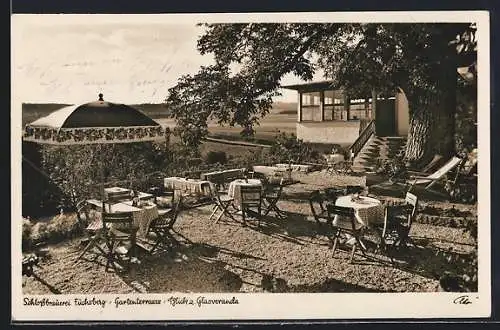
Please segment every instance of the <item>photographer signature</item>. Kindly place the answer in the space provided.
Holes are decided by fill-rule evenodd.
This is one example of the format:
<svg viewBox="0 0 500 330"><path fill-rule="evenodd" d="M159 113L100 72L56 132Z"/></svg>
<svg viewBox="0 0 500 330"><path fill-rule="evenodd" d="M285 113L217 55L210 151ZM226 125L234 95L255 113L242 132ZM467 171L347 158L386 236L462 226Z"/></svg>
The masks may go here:
<svg viewBox="0 0 500 330"><path fill-rule="evenodd" d="M469 296L465 295L461 296L460 296L454 299L453 302L454 304L458 304L465 305L472 304L472 301L471 301Z"/></svg>

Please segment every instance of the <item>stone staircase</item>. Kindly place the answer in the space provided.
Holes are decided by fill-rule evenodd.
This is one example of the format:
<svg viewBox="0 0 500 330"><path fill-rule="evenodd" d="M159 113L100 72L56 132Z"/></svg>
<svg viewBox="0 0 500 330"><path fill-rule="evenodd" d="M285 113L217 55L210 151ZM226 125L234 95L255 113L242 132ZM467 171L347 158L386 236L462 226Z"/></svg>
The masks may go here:
<svg viewBox="0 0 500 330"><path fill-rule="evenodd" d="M406 146L406 137L380 137L372 135L368 140L354 159L352 168L356 172L374 172L378 161L392 158Z"/></svg>

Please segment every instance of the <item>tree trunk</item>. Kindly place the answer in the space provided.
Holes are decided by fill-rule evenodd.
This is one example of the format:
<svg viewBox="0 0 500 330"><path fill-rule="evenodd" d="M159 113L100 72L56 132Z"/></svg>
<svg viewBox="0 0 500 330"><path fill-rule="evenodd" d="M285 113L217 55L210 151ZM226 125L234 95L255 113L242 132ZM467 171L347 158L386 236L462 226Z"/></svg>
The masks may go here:
<svg viewBox="0 0 500 330"><path fill-rule="evenodd" d="M451 65L447 68L441 67L443 73L440 77L439 81L424 91L410 93L409 101L410 113L410 124L405 155L405 159L416 166L424 164L436 154L448 157L454 153L455 145L455 123L456 101L456 86L457 82L456 73L456 68Z"/></svg>

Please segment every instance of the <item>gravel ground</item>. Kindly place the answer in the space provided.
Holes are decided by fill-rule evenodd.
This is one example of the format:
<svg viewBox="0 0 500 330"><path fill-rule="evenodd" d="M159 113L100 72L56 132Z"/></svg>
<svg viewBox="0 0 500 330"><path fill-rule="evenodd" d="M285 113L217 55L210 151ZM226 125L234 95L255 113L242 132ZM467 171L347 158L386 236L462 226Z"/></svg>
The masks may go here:
<svg viewBox="0 0 500 330"><path fill-rule="evenodd" d="M474 242L459 229L414 223L411 234L414 240L415 246L397 256L394 264L390 263L388 258L379 253L369 253L369 259L358 253L353 263L349 264L349 248L339 249L333 257L327 239L317 233L306 198L309 191L339 183L334 179L319 172L311 175L294 174L301 182L285 187L283 198L277 205L289 214L286 220L280 220L271 215L262 220L259 229L254 221L246 228L240 223L224 218L216 224L208 221L212 206L205 206L183 211L174 227L179 244L170 252L160 253L152 256L144 255L140 257L141 263L137 268L122 274L104 271L103 258L75 261L81 249L79 240L69 241L50 247L50 257L41 263L41 268L36 269L37 278L23 278L23 289L25 294L76 293L117 293L146 292L150 293L179 292L426 292L439 290L437 278L446 271L458 270L460 266L438 252L443 251L456 255L470 252L474 247ZM350 179L344 178L344 185Z"/></svg>

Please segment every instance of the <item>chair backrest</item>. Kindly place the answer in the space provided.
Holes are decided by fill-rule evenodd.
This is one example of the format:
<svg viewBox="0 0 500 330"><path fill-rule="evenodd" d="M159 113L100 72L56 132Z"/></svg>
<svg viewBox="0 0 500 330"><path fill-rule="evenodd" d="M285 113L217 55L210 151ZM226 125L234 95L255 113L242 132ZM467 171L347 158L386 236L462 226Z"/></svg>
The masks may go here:
<svg viewBox="0 0 500 330"><path fill-rule="evenodd" d="M110 203L114 203L126 200L130 200L131 196L130 195L130 191L126 190L128 191L110 192L108 192L107 195L106 202L112 204Z"/></svg>
<svg viewBox="0 0 500 330"><path fill-rule="evenodd" d="M416 209L418 202L418 197L412 193L411 192L407 192L405 198L405 202L408 204L412 206Z"/></svg>
<svg viewBox="0 0 500 330"><path fill-rule="evenodd" d="M261 180L264 186L264 190L268 192L272 192L277 193L280 195L283 189L285 180L282 176L277 184L275 183L269 183L269 182L265 180Z"/></svg>
<svg viewBox="0 0 500 330"><path fill-rule="evenodd" d="M183 195L179 194L177 199L173 204L173 209L169 217L166 218L168 228L172 228L178 218L178 216L180 212L182 201L182 196Z"/></svg>
<svg viewBox="0 0 500 330"><path fill-rule="evenodd" d="M260 205L262 202L262 188L258 186L243 186L240 186L241 202L241 206L248 205Z"/></svg>
<svg viewBox="0 0 500 330"><path fill-rule="evenodd" d="M351 185L347 185L346 188L346 195L354 194L358 194L360 193L365 189L361 186L355 185L357 186Z"/></svg>
<svg viewBox="0 0 500 330"><path fill-rule="evenodd" d="M212 184L210 185L214 185L215 191L219 191L224 189L226 185L224 178L221 176L214 176L209 179L208 181Z"/></svg>
<svg viewBox="0 0 500 330"><path fill-rule="evenodd" d="M433 173L427 176L427 179L437 180L441 178L449 172L458 166L458 165L464 160L460 158L455 156L450 159L450 160L437 170Z"/></svg>
<svg viewBox="0 0 500 330"><path fill-rule="evenodd" d="M350 221L352 230L355 231L356 229L356 223L355 212L354 208L348 207L338 206L332 203L328 203L326 206L330 219L334 219L335 216L344 217L349 219Z"/></svg>
<svg viewBox="0 0 500 330"><path fill-rule="evenodd" d="M343 188L339 188L332 187L324 189L325 196L327 197L329 202L334 203L335 203L338 197L345 195L346 191L347 190Z"/></svg>
<svg viewBox="0 0 500 330"><path fill-rule="evenodd" d="M131 228L133 224L133 213L131 212L112 212L114 213L103 212L102 215L103 228L108 229L109 229L109 225L114 224L116 224L120 226L120 228L126 227Z"/></svg>

